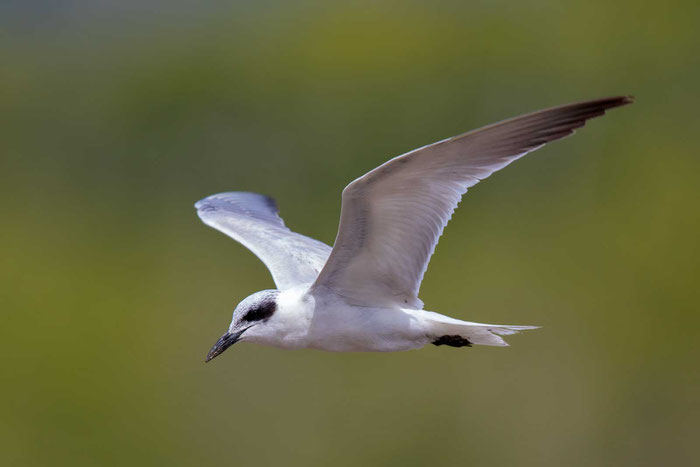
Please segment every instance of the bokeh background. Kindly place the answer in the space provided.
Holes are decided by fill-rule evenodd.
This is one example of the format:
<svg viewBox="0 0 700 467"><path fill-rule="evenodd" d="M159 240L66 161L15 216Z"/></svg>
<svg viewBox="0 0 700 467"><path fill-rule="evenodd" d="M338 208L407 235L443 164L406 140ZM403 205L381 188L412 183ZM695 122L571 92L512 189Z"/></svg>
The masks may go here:
<svg viewBox="0 0 700 467"><path fill-rule="evenodd" d="M67 1L4 1L0 6L0 246L0 307L0 465L9 466L398 465L641 466L690 465L697 461L700 407L698 281L700 270L698 59L700 2L676 1L285 2ZM343 186L393 155L494 121L548 106L616 94L634 94L638 102L592 122L575 136L530 155L471 190L448 227L429 268L421 293L427 308L473 321L543 325L543 329L510 338L511 348L434 348L396 354L330 354L239 345L205 366L204 355L228 325L232 308L249 293L274 286L264 266L241 246L199 222L191 205L205 195L228 190L256 190L276 197L291 228L333 244Z"/></svg>

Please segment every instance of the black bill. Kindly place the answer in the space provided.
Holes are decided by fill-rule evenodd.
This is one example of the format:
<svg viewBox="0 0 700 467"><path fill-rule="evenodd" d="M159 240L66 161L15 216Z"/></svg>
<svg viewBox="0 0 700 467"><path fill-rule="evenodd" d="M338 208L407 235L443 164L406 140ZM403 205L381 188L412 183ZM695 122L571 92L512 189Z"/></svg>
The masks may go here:
<svg viewBox="0 0 700 467"><path fill-rule="evenodd" d="M208 362L222 353L228 348L239 340L241 335L243 334L243 330L239 332L231 333L229 332L225 333L214 345L208 353L204 362Z"/></svg>

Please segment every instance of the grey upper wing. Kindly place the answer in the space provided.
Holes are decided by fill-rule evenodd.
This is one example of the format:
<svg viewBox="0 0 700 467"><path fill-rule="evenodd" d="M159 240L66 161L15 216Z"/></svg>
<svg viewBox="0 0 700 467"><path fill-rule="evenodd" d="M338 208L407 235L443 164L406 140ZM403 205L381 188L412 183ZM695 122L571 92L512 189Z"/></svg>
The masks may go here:
<svg viewBox="0 0 700 467"><path fill-rule="evenodd" d="M354 305L422 307L418 292L424 274L439 237L461 198L468 188L519 158L549 142L570 135L589 119L605 114L605 110L632 102L630 97L613 97L552 108L504 121L423 147L392 159L349 184L343 192L340 225L331 255L312 288L327 287Z"/></svg>
<svg viewBox="0 0 700 467"><path fill-rule="evenodd" d="M321 242L291 231L279 216L276 204L272 198L259 194L243 192L228 192L210 196L199 201L195 205L198 215L204 223L224 233L245 246L261 259L270 271L279 290L300 284L314 282L332 250L329 246Z"/></svg>

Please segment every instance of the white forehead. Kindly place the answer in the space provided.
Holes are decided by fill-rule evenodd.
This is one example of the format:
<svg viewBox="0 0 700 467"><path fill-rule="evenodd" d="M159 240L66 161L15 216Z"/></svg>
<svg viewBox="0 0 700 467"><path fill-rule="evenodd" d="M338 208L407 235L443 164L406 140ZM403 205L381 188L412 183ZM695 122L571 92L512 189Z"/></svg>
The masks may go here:
<svg viewBox="0 0 700 467"><path fill-rule="evenodd" d="M236 307L234 311L234 315L238 311L246 310L259 307L262 304L272 301L274 302L278 294L278 290L264 290L255 293L247 297L240 302Z"/></svg>

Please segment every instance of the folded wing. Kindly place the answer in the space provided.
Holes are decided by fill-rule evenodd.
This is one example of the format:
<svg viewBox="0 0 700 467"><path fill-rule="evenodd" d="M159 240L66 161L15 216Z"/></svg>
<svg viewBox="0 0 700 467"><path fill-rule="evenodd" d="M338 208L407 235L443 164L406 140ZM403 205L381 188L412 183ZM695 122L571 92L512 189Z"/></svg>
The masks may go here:
<svg viewBox="0 0 700 467"><path fill-rule="evenodd" d="M631 103L630 97L613 97L547 109L504 121L423 147L392 159L349 184L343 191L340 225L332 253L311 289L328 288L354 305L423 308L418 296L420 284L439 237L461 198L468 188L517 159L551 141L573 134L575 129L583 126L588 119L603 115L607 109Z"/></svg>
<svg viewBox="0 0 700 467"><path fill-rule="evenodd" d="M280 289L288 288L299 284L310 283L315 280L330 254L331 248L326 244L291 231L279 216L275 200L260 194L241 192L228 192L210 196L199 201L195 205L197 213L204 223L224 233L249 249L265 264L272 274L276 286Z"/></svg>

